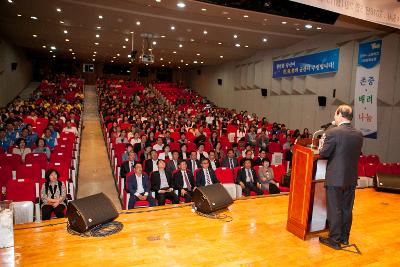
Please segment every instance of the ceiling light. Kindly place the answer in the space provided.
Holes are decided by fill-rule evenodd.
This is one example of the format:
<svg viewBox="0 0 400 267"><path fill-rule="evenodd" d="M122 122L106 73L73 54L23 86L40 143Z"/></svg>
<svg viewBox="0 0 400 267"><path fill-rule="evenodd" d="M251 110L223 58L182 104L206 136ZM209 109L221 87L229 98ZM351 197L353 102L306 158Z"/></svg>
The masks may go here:
<svg viewBox="0 0 400 267"><path fill-rule="evenodd" d="M60 21L62 20L58 21L61 23L59 24L64 24L64 21Z"/></svg>
<svg viewBox="0 0 400 267"><path fill-rule="evenodd" d="M99 19L103 19L103 16L101 15L98 16Z"/></svg>
<svg viewBox="0 0 400 267"><path fill-rule="evenodd" d="M206 8L202 8L202 9L200 10L204 12L208 10Z"/></svg>
<svg viewBox="0 0 400 267"><path fill-rule="evenodd" d="M48 52L53 53L53 51L51 50Z"/></svg>
<svg viewBox="0 0 400 267"><path fill-rule="evenodd" d="M235 38L235 39L239 37L235 34L235 35L232 36Z"/></svg>
<svg viewBox="0 0 400 267"><path fill-rule="evenodd" d="M183 63L184 61L185 60L181 59L180 62Z"/></svg>
<svg viewBox="0 0 400 267"><path fill-rule="evenodd" d="M263 38L262 40L263 42L267 42L267 38Z"/></svg>
<svg viewBox="0 0 400 267"><path fill-rule="evenodd" d="M93 58L92 61L95 61L95 58Z"/></svg>
<svg viewBox="0 0 400 267"><path fill-rule="evenodd" d="M35 34L31 35L35 38L38 36Z"/></svg>
<svg viewBox="0 0 400 267"><path fill-rule="evenodd" d="M125 38L125 41L128 42L129 40L129 38Z"/></svg>
<svg viewBox="0 0 400 267"><path fill-rule="evenodd" d="M95 28L100 29L101 29L101 26L98 26Z"/></svg>
<svg viewBox="0 0 400 267"><path fill-rule="evenodd" d="M131 58L131 55L130 54L126 57Z"/></svg>
<svg viewBox="0 0 400 267"><path fill-rule="evenodd" d="M35 20L39 19L35 16L31 16L30 18L34 20Z"/></svg>
<svg viewBox="0 0 400 267"><path fill-rule="evenodd" d="M8 0L8 3L13 3L13 0Z"/></svg>
<svg viewBox="0 0 400 267"><path fill-rule="evenodd" d="M109 62L113 63L115 61L112 60Z"/></svg>
<svg viewBox="0 0 400 267"><path fill-rule="evenodd" d="M152 51L152 48L147 49L150 51Z"/></svg>
<svg viewBox="0 0 400 267"><path fill-rule="evenodd" d="M55 46L51 46L50 49L52 50L56 50L56 47Z"/></svg>
<svg viewBox="0 0 400 267"><path fill-rule="evenodd" d="M69 32L66 30L63 31L65 35L66 34Z"/></svg>
<svg viewBox="0 0 400 267"><path fill-rule="evenodd" d="M323 29L320 27L315 28L318 30L319 30Z"/></svg>
<svg viewBox="0 0 400 267"><path fill-rule="evenodd" d="M75 55L73 58L74 59L76 59Z"/></svg>
<svg viewBox="0 0 400 267"><path fill-rule="evenodd" d="M175 26L171 26L170 28L171 30L175 30Z"/></svg>
<svg viewBox="0 0 400 267"><path fill-rule="evenodd" d="M221 58L223 58L222 54L220 57Z"/></svg>
<svg viewBox="0 0 400 267"><path fill-rule="evenodd" d="M203 64L205 62L202 61L199 63Z"/></svg>
<svg viewBox="0 0 400 267"><path fill-rule="evenodd" d="M250 46L246 45L245 44L245 48L248 48Z"/></svg>
<svg viewBox="0 0 400 267"><path fill-rule="evenodd" d="M147 66L150 64L146 63L146 67Z"/></svg>
<svg viewBox="0 0 400 267"><path fill-rule="evenodd" d="M57 55L53 55L53 58L57 57L55 56Z"/></svg>
<svg viewBox="0 0 400 267"><path fill-rule="evenodd" d="M155 45L158 43L155 41L153 41L152 44Z"/></svg>
<svg viewBox="0 0 400 267"><path fill-rule="evenodd" d="M234 45L236 46L234 47L240 47L240 44L238 43Z"/></svg>
<svg viewBox="0 0 400 267"><path fill-rule="evenodd" d="M74 50L70 48L69 51L72 52Z"/></svg>
<svg viewBox="0 0 400 267"><path fill-rule="evenodd" d="M192 62L195 64L199 63L195 60L195 61Z"/></svg>
<svg viewBox="0 0 400 267"><path fill-rule="evenodd" d="M182 48L184 46L181 44L179 44L179 47Z"/></svg>
<svg viewBox="0 0 400 267"><path fill-rule="evenodd" d="M205 30L203 32L203 34L207 35L205 34L209 33Z"/></svg>
<svg viewBox="0 0 400 267"><path fill-rule="evenodd" d="M141 25L141 22L140 21L136 21L136 25L139 26Z"/></svg>
<svg viewBox="0 0 400 267"><path fill-rule="evenodd" d="M163 61L163 58L160 58L160 61Z"/></svg>
<svg viewBox="0 0 400 267"><path fill-rule="evenodd" d="M187 5L183 2L179 2L178 4L177 2L177 6L180 8L183 8Z"/></svg>
<svg viewBox="0 0 400 267"><path fill-rule="evenodd" d="M93 56L94 57L96 57L95 53Z"/></svg>
<svg viewBox="0 0 400 267"><path fill-rule="evenodd" d="M43 44L42 48L46 48L45 44L44 46Z"/></svg>
<svg viewBox="0 0 400 267"><path fill-rule="evenodd" d="M282 24L287 24L287 22L286 21L282 21Z"/></svg>
<svg viewBox="0 0 400 267"><path fill-rule="evenodd" d="M178 66L178 70L179 69L182 67Z"/></svg>
<svg viewBox="0 0 400 267"><path fill-rule="evenodd" d="M17 14L18 18L19 17L23 16L21 14Z"/></svg>
<svg viewBox="0 0 400 267"><path fill-rule="evenodd" d="M162 68L163 67L166 65L162 64Z"/></svg>
<svg viewBox="0 0 400 267"><path fill-rule="evenodd" d="M222 14L225 15L229 14L229 12L225 11L223 11Z"/></svg>
<svg viewBox="0 0 400 267"><path fill-rule="evenodd" d="M119 58L120 54L119 53L116 54Z"/></svg>
<svg viewBox="0 0 400 267"><path fill-rule="evenodd" d="M66 42L70 42L69 41L68 37L67 39L65 39Z"/></svg>
<svg viewBox="0 0 400 267"><path fill-rule="evenodd" d="M300 28L296 28L297 31L300 31Z"/></svg>
<svg viewBox="0 0 400 267"><path fill-rule="evenodd" d="M200 56L200 53L195 54L198 56Z"/></svg>
<svg viewBox="0 0 400 267"><path fill-rule="evenodd" d="M171 64L171 61L169 61L168 64Z"/></svg>
<svg viewBox="0 0 400 267"><path fill-rule="evenodd" d="M157 3L160 3L162 1L160 0L156 0Z"/></svg>
<svg viewBox="0 0 400 267"><path fill-rule="evenodd" d="M222 43L220 42L218 42L218 45L222 45Z"/></svg>
<svg viewBox="0 0 400 267"><path fill-rule="evenodd" d="M244 18L248 18L250 16L246 15L243 15Z"/></svg>
<svg viewBox="0 0 400 267"><path fill-rule="evenodd" d="M122 48L125 49L126 47L127 46L123 45Z"/></svg>
<svg viewBox="0 0 400 267"><path fill-rule="evenodd" d="M314 27L310 24L306 24L304 27L307 29L310 29Z"/></svg>
<svg viewBox="0 0 400 267"><path fill-rule="evenodd" d="M62 10L59 8L56 9L57 12L61 12Z"/></svg>
<svg viewBox="0 0 400 267"><path fill-rule="evenodd" d="M166 36L165 35L161 35L161 38L165 38Z"/></svg>
<svg viewBox="0 0 400 267"><path fill-rule="evenodd" d="M113 55L113 59L116 59L115 55L114 57Z"/></svg>
<svg viewBox="0 0 400 267"><path fill-rule="evenodd" d="M231 18L229 17L226 19L231 20Z"/></svg>
<svg viewBox="0 0 400 267"><path fill-rule="evenodd" d="M191 39L190 37L190 41L193 42L196 40L192 38Z"/></svg>
<svg viewBox="0 0 400 267"><path fill-rule="evenodd" d="M172 52L175 54L178 52L174 51Z"/></svg>
<svg viewBox="0 0 400 267"><path fill-rule="evenodd" d="M75 52L70 53L73 55L75 55Z"/></svg>
<svg viewBox="0 0 400 267"><path fill-rule="evenodd" d="M95 35L96 38L100 38L100 35L98 34Z"/></svg>
<svg viewBox="0 0 400 267"><path fill-rule="evenodd" d="M94 43L96 46L100 44L97 42Z"/></svg>
<svg viewBox="0 0 400 267"><path fill-rule="evenodd" d="M97 51L92 52L95 54L97 54Z"/></svg>
<svg viewBox="0 0 400 267"><path fill-rule="evenodd" d="M188 66L190 64L187 63L184 65Z"/></svg>

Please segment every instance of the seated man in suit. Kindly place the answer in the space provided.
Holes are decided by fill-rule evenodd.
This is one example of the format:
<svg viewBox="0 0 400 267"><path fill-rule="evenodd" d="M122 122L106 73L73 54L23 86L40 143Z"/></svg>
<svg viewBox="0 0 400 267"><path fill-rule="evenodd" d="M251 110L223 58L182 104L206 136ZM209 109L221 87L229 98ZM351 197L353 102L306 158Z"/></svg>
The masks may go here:
<svg viewBox="0 0 400 267"><path fill-rule="evenodd" d="M173 176L174 184L175 182L175 187L178 191L179 196L185 198L185 203L188 203L192 201L192 195L193 191L195 188L195 183L193 175L187 168L187 164L185 160L181 160L179 164L179 171L175 172Z"/></svg>
<svg viewBox="0 0 400 267"><path fill-rule="evenodd" d="M253 153L253 151L251 150L246 150L245 157L240 160L240 166L244 166L244 162L247 160L250 160L251 164L251 166L254 166Z"/></svg>
<svg viewBox="0 0 400 267"><path fill-rule="evenodd" d="M172 177L171 173L167 172L165 169L166 165L164 160L158 160L158 171L153 171L150 178L151 182L151 190L155 192L156 199L158 200L158 205L161 206L165 205L165 200L168 199L174 204L179 204L179 200L178 196L174 193L173 188L174 186L172 181Z"/></svg>
<svg viewBox="0 0 400 267"><path fill-rule="evenodd" d="M165 145L169 144L168 145L173 142L175 141L173 140L175 139L171 138L170 134L171 135L170 131L166 131L165 135L164 140L163 139Z"/></svg>
<svg viewBox="0 0 400 267"><path fill-rule="evenodd" d="M241 187L242 191L245 196L249 196L251 191L255 192L258 195L262 195L264 191L260 190L261 186L258 182L256 171L252 167L252 163L251 159L246 158L244 162L244 167L239 170L237 174L236 181Z"/></svg>
<svg viewBox="0 0 400 267"><path fill-rule="evenodd" d="M205 158L201 160L201 168L196 174L195 178L196 182L196 186L198 187L211 185L216 183L220 183L216 176L214 171L210 166L209 159Z"/></svg>
<svg viewBox="0 0 400 267"><path fill-rule="evenodd" d="M151 159L146 161L145 166L145 171L148 175L149 174L154 171L157 171L158 169L158 164L157 166L158 159L158 155L157 151L153 150L151 152Z"/></svg>
<svg viewBox="0 0 400 267"><path fill-rule="evenodd" d="M213 150L209 151L209 153L210 166L215 172L216 168L220 167L219 161L216 159L216 155L214 150Z"/></svg>
<svg viewBox="0 0 400 267"><path fill-rule="evenodd" d="M168 162L166 165L166 170L172 175L175 170L178 170L179 166L179 152L176 150L174 150L170 153L172 153L172 157Z"/></svg>
<svg viewBox="0 0 400 267"><path fill-rule="evenodd" d="M254 159L254 166L261 166L264 159L267 158L267 154L266 150L262 149L263 150L260 150L258 157L255 161Z"/></svg>
<svg viewBox="0 0 400 267"><path fill-rule="evenodd" d="M201 161L197 160L197 151L191 151L190 155L190 159L187 160L188 169L194 176L194 171L199 168L200 168L200 162Z"/></svg>
<svg viewBox="0 0 400 267"><path fill-rule="evenodd" d="M227 157L223 158L221 162L221 166L224 167L229 168L233 170L234 168L239 166L239 164L237 158L235 156L233 149L229 149L227 152Z"/></svg>
<svg viewBox="0 0 400 267"><path fill-rule="evenodd" d="M131 150L128 154L128 160L123 162L121 165L120 172L120 177L125 178L128 173L134 171L134 167L136 154L132 151Z"/></svg>
<svg viewBox="0 0 400 267"><path fill-rule="evenodd" d="M147 145L147 137L146 135L142 135L141 138L141 142L139 143L134 144L134 149L135 153L139 153L139 151L145 149L145 148Z"/></svg>
<svg viewBox="0 0 400 267"><path fill-rule="evenodd" d="M127 190L130 194L129 202L128 205L128 209L133 209L135 205L136 201L142 200L146 200L149 202L149 206L151 207L156 205L155 199L151 196L150 191L150 182L148 176L142 172L142 165L137 162L134 167L134 173L127 177L128 183L128 190Z"/></svg>

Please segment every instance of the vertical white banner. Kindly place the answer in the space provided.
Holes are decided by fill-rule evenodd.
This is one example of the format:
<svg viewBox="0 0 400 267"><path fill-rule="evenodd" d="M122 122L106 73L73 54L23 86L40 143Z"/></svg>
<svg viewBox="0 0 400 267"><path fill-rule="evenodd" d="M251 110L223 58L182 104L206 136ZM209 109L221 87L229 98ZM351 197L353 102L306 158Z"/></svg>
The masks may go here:
<svg viewBox="0 0 400 267"><path fill-rule="evenodd" d="M382 41L380 40L359 44L358 63L356 74L355 96L354 101L354 111L355 127L363 133L364 137L376 139L377 137L377 93L379 81L381 47Z"/></svg>

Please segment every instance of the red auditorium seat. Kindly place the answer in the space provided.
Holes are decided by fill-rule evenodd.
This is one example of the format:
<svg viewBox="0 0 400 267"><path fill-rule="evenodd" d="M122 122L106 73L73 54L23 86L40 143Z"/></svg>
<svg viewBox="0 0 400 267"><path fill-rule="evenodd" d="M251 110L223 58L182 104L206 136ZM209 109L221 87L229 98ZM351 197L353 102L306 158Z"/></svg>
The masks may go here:
<svg viewBox="0 0 400 267"><path fill-rule="evenodd" d="M197 147L195 143L191 142L188 142L187 145L187 151L189 152L193 151L197 151Z"/></svg>
<svg viewBox="0 0 400 267"><path fill-rule="evenodd" d="M72 156L70 153L66 152L54 152L54 150L51 154L50 158L50 162L64 162L70 164L71 164Z"/></svg>
<svg viewBox="0 0 400 267"><path fill-rule="evenodd" d="M366 158L366 156L362 155L360 155L359 158L359 162L360 162L364 165L367 163Z"/></svg>
<svg viewBox="0 0 400 267"><path fill-rule="evenodd" d="M358 164L358 175L359 177L366 176L365 171L365 169L364 164L359 161Z"/></svg>
<svg viewBox="0 0 400 267"><path fill-rule="evenodd" d="M377 172L387 174L391 174L392 172L392 168L391 164L387 163L379 163L378 167L377 168Z"/></svg>
<svg viewBox="0 0 400 267"><path fill-rule="evenodd" d="M228 168L224 167L220 167L215 170L215 173L218 179L222 184L233 183L235 179L234 179L232 170Z"/></svg>
<svg viewBox="0 0 400 267"><path fill-rule="evenodd" d="M0 165L8 165L13 169L11 170L16 170L19 165L22 164L22 159L20 155L16 154L4 154L0 155Z"/></svg>
<svg viewBox="0 0 400 267"><path fill-rule="evenodd" d="M393 174L400 175L400 163L393 163L391 164L392 172Z"/></svg>
<svg viewBox="0 0 400 267"><path fill-rule="evenodd" d="M28 164L32 164L36 163L39 164L42 169L47 169L47 163L48 165L47 157L46 153L30 153L26 155L25 159L25 163Z"/></svg>
<svg viewBox="0 0 400 267"><path fill-rule="evenodd" d="M269 142L268 147L268 149L269 153L280 152L282 152L282 149L279 143L271 142Z"/></svg>
<svg viewBox="0 0 400 267"><path fill-rule="evenodd" d="M24 179L28 180L29 179L35 182L37 182L43 177L42 170L41 166L37 163L32 163L34 164L22 164L17 167L16 174L16 179Z"/></svg>
<svg viewBox="0 0 400 267"><path fill-rule="evenodd" d="M365 168L365 175L369 177L374 177L376 175L377 167L378 169L378 164L370 163L369 163L364 166Z"/></svg>
<svg viewBox="0 0 400 267"><path fill-rule="evenodd" d="M2 166L0 166L0 190L4 185L5 187L8 181L13 179L12 174L12 170L10 166L6 165Z"/></svg>
<svg viewBox="0 0 400 267"><path fill-rule="evenodd" d="M368 163L379 164L380 162L379 156L377 155L369 155L366 157L366 161L367 165Z"/></svg>
<svg viewBox="0 0 400 267"><path fill-rule="evenodd" d="M29 180L19 179L21 180L10 180L7 182L6 189L6 198L7 200L18 201L31 201L35 203L36 201L35 183L33 181Z"/></svg>
<svg viewBox="0 0 400 267"><path fill-rule="evenodd" d="M271 167L274 171L274 180L280 184L279 187L280 191L283 192L289 192L290 190L289 188L281 186L282 182L283 175L284 175L286 171L283 165L271 165Z"/></svg>
<svg viewBox="0 0 400 267"><path fill-rule="evenodd" d="M70 164L69 164L65 162L52 162L48 164L47 170L52 169L54 169L58 171L60 175L60 177L65 179L69 179L71 178L70 173Z"/></svg>

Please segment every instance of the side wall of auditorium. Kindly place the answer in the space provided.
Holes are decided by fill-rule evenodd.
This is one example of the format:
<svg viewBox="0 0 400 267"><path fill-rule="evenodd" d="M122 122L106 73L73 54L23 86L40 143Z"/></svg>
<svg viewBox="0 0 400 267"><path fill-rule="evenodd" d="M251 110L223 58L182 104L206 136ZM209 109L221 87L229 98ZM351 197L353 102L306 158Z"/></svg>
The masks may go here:
<svg viewBox="0 0 400 267"><path fill-rule="evenodd" d="M0 108L6 105L22 91L28 84L31 80L32 76L32 66L31 62L27 58L24 49L15 46L0 38ZM15 70L12 70L11 63L17 63Z"/></svg>
<svg viewBox="0 0 400 267"><path fill-rule="evenodd" d="M302 41L287 48L259 52L250 58L244 60L229 62L223 65L202 67L200 74L197 68L190 72L188 80L189 86L208 98L219 106L241 110L267 117L270 122L276 121L284 123L290 128L308 128L312 131L319 129L320 125L332 121L333 112L339 104L345 103L354 104L354 92L358 50L358 43L381 38L383 42L380 72L380 77L377 102L378 106L378 139L365 139L363 150L365 154L378 154L384 162L400 162L400 63L400 35L395 33L383 36L379 36L373 33L361 33L348 35L319 35ZM340 46L339 71L334 74L330 74L278 79L272 79L272 60L302 55L335 48ZM326 107L319 107L317 97L326 95L327 101ZM260 88L268 88L268 97L262 97ZM217 79L222 79L222 85L217 85ZM332 95L336 88L335 97Z"/></svg>

